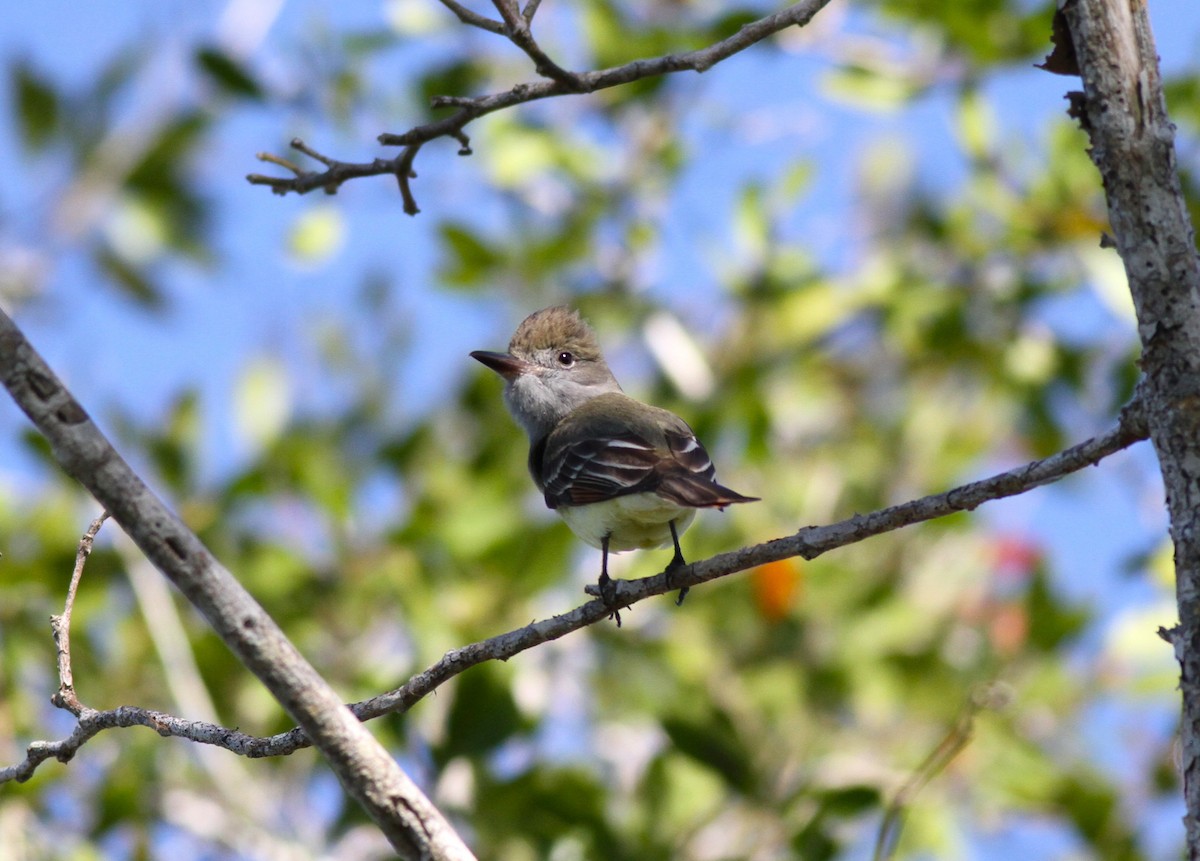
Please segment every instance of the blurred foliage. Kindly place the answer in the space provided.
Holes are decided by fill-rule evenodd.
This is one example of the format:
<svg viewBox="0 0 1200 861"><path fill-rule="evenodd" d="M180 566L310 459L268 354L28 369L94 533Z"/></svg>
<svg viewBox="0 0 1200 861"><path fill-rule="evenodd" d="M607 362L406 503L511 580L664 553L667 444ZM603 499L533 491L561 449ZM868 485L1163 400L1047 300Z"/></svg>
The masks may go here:
<svg viewBox="0 0 1200 861"><path fill-rule="evenodd" d="M959 179L921 177L907 145L882 136L855 149L838 207L839 254L823 255L809 231L824 171L801 138L784 166L722 186L722 150L742 145L727 114L713 119L705 149L688 130L707 91L693 77L650 80L590 97L525 106L470 126L475 157L448 168L472 173L473 197L442 201L418 182L435 255L433 296L489 310L496 349L528 310L569 299L595 324L633 392L685 416L713 453L724 481L765 501L701 519L683 543L693 559L950 487L991 466L1048 454L1108 423L1136 380L1135 345L1115 255L1097 248L1106 210L1082 134L1062 119L1041 130L1033 153L999 126L988 84L1046 54L1052 3L890 0L852 7L853 21L881 38L871 50L829 10L803 35L760 45L790 77L761 84L827 108L817 90L865 109L918 110L932 91L951 103ZM1031 831L1048 828L1080 858L1175 857L1142 823L1179 792L1167 739L1139 726L1127 753L1094 749L1079 729L1106 700L1174 706L1165 648L1128 651L1087 646L1106 635L1095 608L1066 597L1052 555L1028 535L996 531L981 517L961 515L875 539L804 564L793 560L696 589L681 609L662 599L633 607L622 630L603 625L457 678L405 715L372 726L458 824L483 860L867 858L888 802L975 702L970 743L906 808L896 858L1016 857ZM477 368L455 375L430 410L413 409L393 369L434 360L413 353L413 289L364 273L356 303L320 329L317 367L296 368L266 352L245 360L231 408L205 401L197 383L147 417L89 391L89 408L348 700L395 687L447 651L575 605L600 561L543 508L526 475L524 440L504 411L497 380ZM363 143L437 94L476 95L532 76L513 47L406 0L386 6L394 31L311 26L289 44L302 86L285 87L273 65L206 36L184 52L188 87L134 127L123 110L159 71L143 38L80 81L66 84L22 57L8 63L10 125L28 167L60 178L47 192L57 228L37 253L74 247L114 296L169 314L180 268L229 266L213 224L234 209L199 163L249 110L291 110L299 125L333 124ZM134 729L102 734L67 765L45 764L27 785L0 787L0 858L387 858L387 849L311 752L256 762ZM146 565L110 523L89 563L74 615L76 687L92 708L134 703L265 734L289 728L283 713L184 604L136 575ZM12 441L37 468L36 483L0 473L0 764L18 761L30 739L64 736L71 726L47 701L56 684L46 618L60 609L79 534L96 510L53 466L44 443L27 432ZM607 0L568 11L546 3L534 29L547 48L579 70L708 45L770 7ZM279 253L304 266L332 259L351 231L342 221L366 180L301 215ZM732 243L688 235L688 257L708 271L708 284L684 283L660 265L699 199L730 227ZM709 357L707 367L673 368L644 345L664 313ZM213 417L229 421L247 453L224 471L206 462ZM1195 73L1172 77L1168 94L1183 136L1196 134ZM621 577L655 574L667 557L645 552L616 560ZM1163 597L1171 583L1148 575L1162 548L1148 548L1132 573ZM825 79L812 84L789 64L817 56ZM703 396L681 394L680 371L694 373ZM6 277L0 299L25 302L28 295ZM410 248L409 223L396 222L397 247ZM1185 158L1190 207L1200 210Z"/></svg>

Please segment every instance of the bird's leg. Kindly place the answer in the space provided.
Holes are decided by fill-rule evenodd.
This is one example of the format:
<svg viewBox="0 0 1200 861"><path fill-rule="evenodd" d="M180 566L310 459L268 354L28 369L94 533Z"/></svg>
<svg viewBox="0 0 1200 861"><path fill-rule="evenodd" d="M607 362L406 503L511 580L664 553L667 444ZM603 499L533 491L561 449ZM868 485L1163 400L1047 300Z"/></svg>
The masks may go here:
<svg viewBox="0 0 1200 861"><path fill-rule="evenodd" d="M621 619L619 611L616 605L616 588L615 581L609 577L607 570L607 561L609 550L610 535L605 535L602 540L602 568L598 583L598 587L601 599L611 612L609 618L614 620L617 626L621 627Z"/></svg>
<svg viewBox="0 0 1200 861"><path fill-rule="evenodd" d="M674 520L669 522L669 526L674 546L674 555L672 559L668 564L665 570L668 582L670 585L673 573L686 565L682 552ZM683 586L680 591L676 601L677 606L681 605L689 591L691 587Z"/></svg>

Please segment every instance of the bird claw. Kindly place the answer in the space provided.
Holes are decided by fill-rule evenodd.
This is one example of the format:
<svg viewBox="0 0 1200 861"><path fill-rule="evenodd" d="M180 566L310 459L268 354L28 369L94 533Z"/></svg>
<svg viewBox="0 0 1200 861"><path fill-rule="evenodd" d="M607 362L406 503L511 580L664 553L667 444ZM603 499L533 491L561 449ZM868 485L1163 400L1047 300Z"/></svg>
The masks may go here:
<svg viewBox="0 0 1200 861"><path fill-rule="evenodd" d="M669 526L674 548L674 553L673 557L664 570L668 586L674 586L674 575L686 565L679 542L678 534L674 521L670 521ZM686 596L690 590L690 586L682 586L676 600L676 606L681 606Z"/></svg>
<svg viewBox="0 0 1200 861"><path fill-rule="evenodd" d="M608 576L606 572L602 572L598 585L599 598L610 611L608 618L615 621L617 628L621 627L620 609L617 604L617 588L616 581Z"/></svg>
<svg viewBox="0 0 1200 861"><path fill-rule="evenodd" d="M668 587L673 588L676 574L688 566L681 553L677 550L676 554L668 564L664 571ZM683 586L680 590L675 602L677 606L681 606L685 598L690 590L690 586Z"/></svg>

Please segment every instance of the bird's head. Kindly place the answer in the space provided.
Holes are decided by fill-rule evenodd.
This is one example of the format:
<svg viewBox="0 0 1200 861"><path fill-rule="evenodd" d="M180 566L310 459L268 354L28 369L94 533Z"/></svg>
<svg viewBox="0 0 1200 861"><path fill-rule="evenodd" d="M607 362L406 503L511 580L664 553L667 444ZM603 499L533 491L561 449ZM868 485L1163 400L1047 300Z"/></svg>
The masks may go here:
<svg viewBox="0 0 1200 861"><path fill-rule="evenodd" d="M563 306L555 306L532 313L522 322L512 337L507 352L472 351L471 356L502 376L506 382L504 397L509 410L534 441L544 437L563 418L587 400L609 392L622 391L602 356L595 334L574 309Z"/></svg>

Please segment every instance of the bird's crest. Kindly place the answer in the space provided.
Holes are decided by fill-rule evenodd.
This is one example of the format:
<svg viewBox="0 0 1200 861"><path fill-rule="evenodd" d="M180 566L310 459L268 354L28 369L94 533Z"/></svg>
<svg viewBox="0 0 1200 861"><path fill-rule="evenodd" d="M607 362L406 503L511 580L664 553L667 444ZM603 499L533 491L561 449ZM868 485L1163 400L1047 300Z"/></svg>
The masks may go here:
<svg viewBox="0 0 1200 861"><path fill-rule="evenodd" d="M525 357L543 350L558 349L569 351L578 358L588 360L597 360L601 358L600 346L594 332L575 310L567 306L553 306L531 313L518 327L509 344L509 354Z"/></svg>

